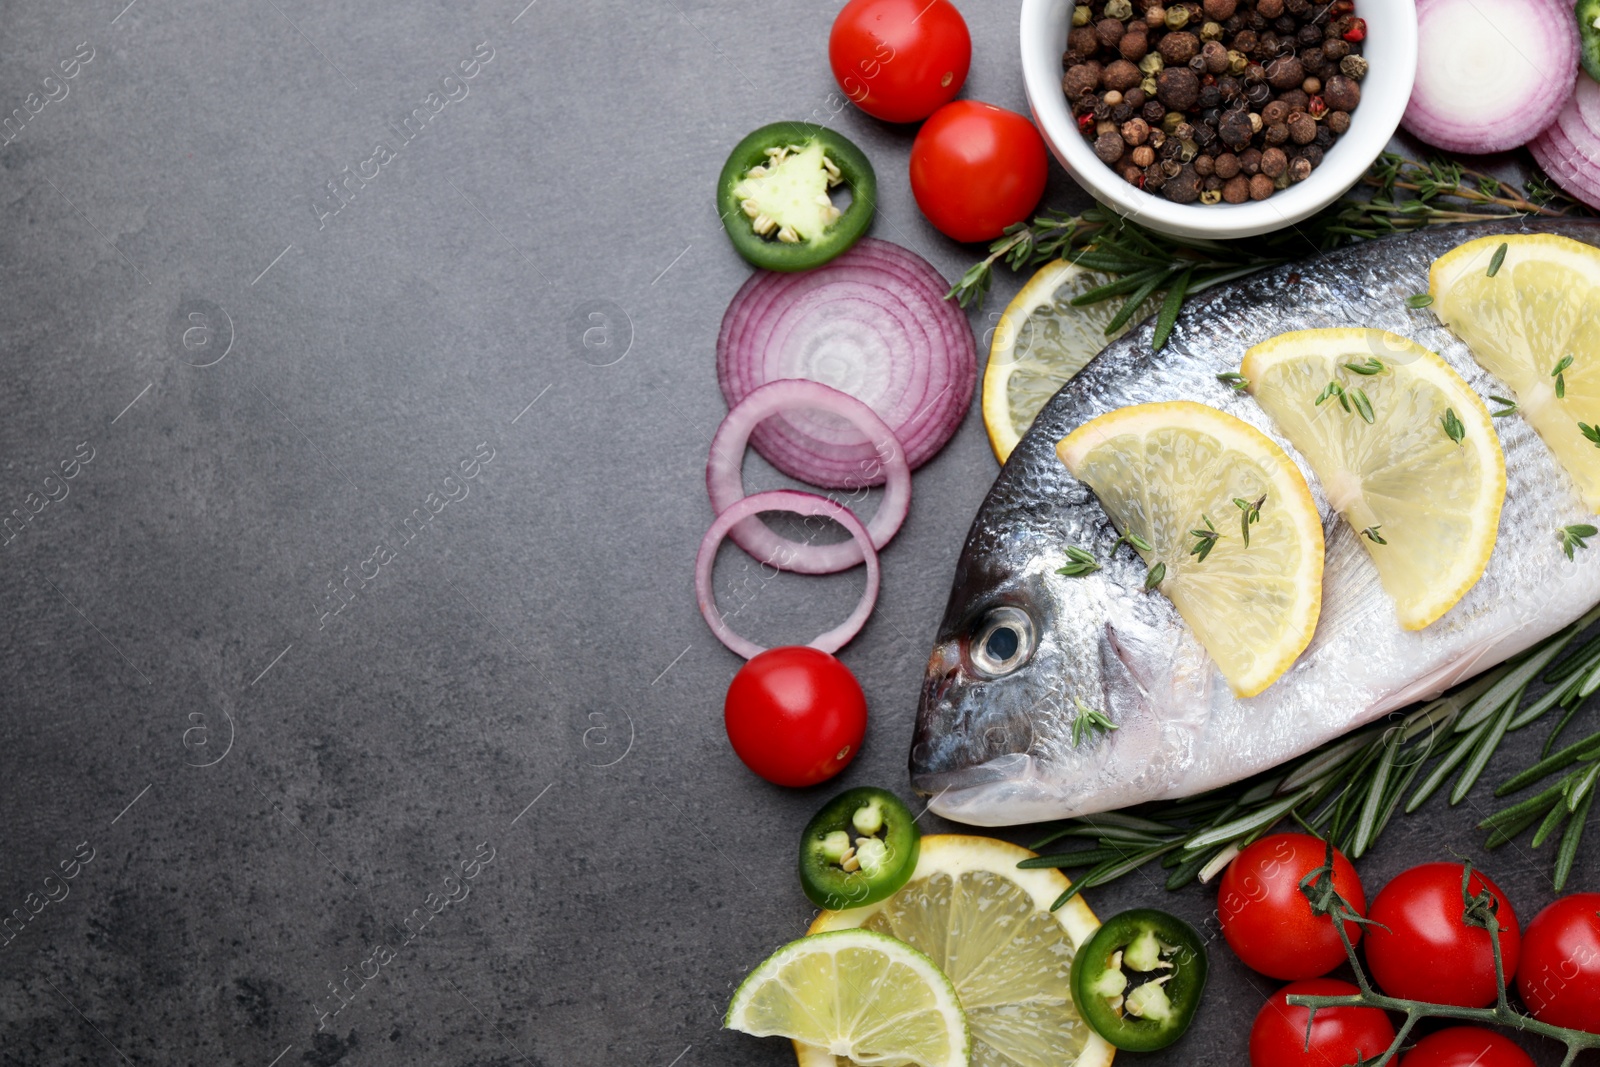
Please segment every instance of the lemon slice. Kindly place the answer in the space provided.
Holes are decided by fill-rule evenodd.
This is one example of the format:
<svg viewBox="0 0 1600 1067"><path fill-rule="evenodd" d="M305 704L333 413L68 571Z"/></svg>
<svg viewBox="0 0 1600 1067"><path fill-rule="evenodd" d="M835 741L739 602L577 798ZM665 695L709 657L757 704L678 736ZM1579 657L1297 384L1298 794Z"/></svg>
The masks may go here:
<svg viewBox="0 0 1600 1067"><path fill-rule="evenodd" d="M966 1067L969 1061L969 1037L962 1009L950 980L926 954L890 936L866 929L847 929L816 937L805 937L784 946L757 967L736 990L725 1019L725 1027L759 1036L783 1036L854 1059L862 1065L918 1064L922 1067Z"/></svg>
<svg viewBox="0 0 1600 1067"><path fill-rule="evenodd" d="M1101 416L1081 426L1057 445L1058 455L1074 477L1090 485L1118 530L1141 538L1150 550L1133 545L1238 696L1255 696L1278 678L1308 645L1320 613L1324 546L1320 518L1302 474L1280 447L1243 421L1202 404L1181 401L1130 406ZM1235 501L1261 505L1246 547L1240 525L1244 513ZM1192 550L1208 539L1195 531L1215 532L1204 558Z"/></svg>
<svg viewBox="0 0 1600 1067"><path fill-rule="evenodd" d="M1116 297L1081 307L1071 306L1071 299L1115 279L1059 259L1040 268L1005 309L994 328L983 382L981 403L984 422L994 454L1003 463L1049 399L1111 341L1156 312L1160 301L1148 298L1121 327L1109 335L1104 330L1121 309L1124 300Z"/></svg>
<svg viewBox="0 0 1600 1067"><path fill-rule="evenodd" d="M1053 913L1048 908L1071 884L1057 869L1017 870L1017 864L1035 853L996 839L959 835L924 836L918 863L910 881L887 900L862 908L820 914L810 929L816 936L835 936L827 931L856 928L890 934L926 952L952 980L962 1004L972 1036L972 1064L985 1067L1106 1067L1115 1050L1081 1020L1071 998L1069 980L1074 951L1098 929L1100 923L1079 896ZM796 1044L799 1067L833 1067L841 1062L826 1049Z"/></svg>
<svg viewBox="0 0 1600 1067"><path fill-rule="evenodd" d="M1469 347L1478 364L1507 384L1524 418L1534 427L1574 482L1586 508L1600 513L1600 447L1581 428L1600 426L1600 251L1587 244L1554 235L1508 235L1486 237L1465 243L1434 261L1430 273L1430 290L1439 319ZM1569 355L1573 361L1561 372L1564 396L1556 396L1555 368ZM1507 249L1493 277L1487 272L1502 244Z"/></svg>
<svg viewBox="0 0 1600 1067"><path fill-rule="evenodd" d="M1494 546L1506 484L1503 454L1488 410L1464 380L1437 355L1406 338L1376 329L1324 329L1286 333L1249 349L1241 367L1250 392L1315 471L1329 502L1361 537L1405 630L1420 630L1452 608L1482 575ZM1464 434L1459 445L1444 429L1452 412ZM1345 391L1342 399L1328 391L1332 382Z"/></svg>

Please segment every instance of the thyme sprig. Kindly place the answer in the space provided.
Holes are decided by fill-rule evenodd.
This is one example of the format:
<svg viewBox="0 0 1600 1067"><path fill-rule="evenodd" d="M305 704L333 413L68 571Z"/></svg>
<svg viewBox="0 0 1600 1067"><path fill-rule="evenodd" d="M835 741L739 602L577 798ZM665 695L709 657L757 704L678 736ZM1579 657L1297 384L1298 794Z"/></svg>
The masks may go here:
<svg viewBox="0 0 1600 1067"><path fill-rule="evenodd" d="M1327 995L1290 994L1287 1004L1309 1009L1308 1030L1318 1010L1341 1007L1368 1007L1405 1016L1388 1048L1372 1060L1362 1059L1363 1067L1383 1067L1393 1061L1419 1021L1430 1017L1498 1026L1545 1037L1565 1045L1566 1051L1560 1067L1571 1067L1582 1050L1600 1048L1600 1034L1560 1026L1541 1021L1511 1007L1500 935L1502 927L1493 893L1484 885L1477 894L1471 892L1472 865L1464 862L1461 888L1463 924L1488 931L1492 947L1497 991L1495 1003L1490 1007L1470 1008L1395 997L1381 993L1372 985L1353 946L1345 922L1364 921L1334 888L1331 843L1328 862L1307 876L1301 887L1315 913L1332 917L1359 987L1355 994Z"/></svg>
<svg viewBox="0 0 1600 1067"><path fill-rule="evenodd" d="M1071 734L1074 747L1080 746L1084 738L1095 733L1104 733L1119 729L1104 712L1090 707L1080 698L1075 698L1076 714L1072 723Z"/></svg>
<svg viewBox="0 0 1600 1067"><path fill-rule="evenodd" d="M1082 870L1066 895L1113 881L1158 858L1170 872L1164 884L1172 890L1213 877L1244 847L1287 819L1326 839L1354 860L1372 848L1397 814L1413 812L1447 787L1447 803L1458 806L1482 777L1506 734L1528 727L1560 706L1564 715L1551 732L1549 746L1600 687L1600 634L1556 662L1578 636L1600 619L1598 608L1511 660L1439 698L1328 742L1290 764L1198 796L1066 820L1032 845L1036 852L1064 839L1091 838L1094 847L1052 853L1025 862L1025 866ZM1506 796L1560 773L1554 784L1483 821L1488 847L1503 845L1542 821L1553 821L1539 842L1561 835L1555 866L1557 889L1563 888L1577 855L1587 813L1600 786L1600 731L1553 752L1505 781L1496 793ZM1527 692L1542 676L1549 689L1533 697ZM1558 804L1567 814L1552 815Z"/></svg>
<svg viewBox="0 0 1600 1067"><path fill-rule="evenodd" d="M1011 226L989 246L989 254L969 268L946 295L964 307L982 303L991 286L997 264L1022 273L1059 257L1112 276L1112 280L1073 299L1081 307L1121 296L1123 304L1106 328L1108 335L1123 327L1150 296L1165 292L1152 340L1154 351L1165 345L1184 299L1204 289L1305 255L1362 240L1438 224L1468 222L1518 215L1557 217L1588 213L1586 208L1555 190L1538 174L1520 188L1449 160L1419 161L1386 152L1368 170L1361 193L1341 200L1299 224L1266 235L1229 241L1180 238L1157 233L1097 205L1076 216L1052 210Z"/></svg>

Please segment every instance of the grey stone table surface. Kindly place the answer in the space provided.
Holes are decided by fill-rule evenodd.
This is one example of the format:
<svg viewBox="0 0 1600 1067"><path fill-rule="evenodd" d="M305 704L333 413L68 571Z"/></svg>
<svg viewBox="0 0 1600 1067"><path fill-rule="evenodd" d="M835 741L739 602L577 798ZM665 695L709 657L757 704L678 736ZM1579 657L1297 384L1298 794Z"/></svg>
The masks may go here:
<svg viewBox="0 0 1600 1067"><path fill-rule="evenodd" d="M830 120L872 154L883 185L876 235L911 247L953 277L974 257L921 222L904 173L912 133L839 108L824 48L836 1L550 0L312 4L302 0L93 0L66 4L0 3L0 259L0 516L0 911L13 918L0 951L0 1062L7 1064L358 1064L707 1065L788 1062L786 1047L720 1031L721 1011L740 976L809 921L791 857L802 822L837 786L876 782L901 790L917 684L963 534L995 472L975 407L950 446L917 475L911 517L885 556L881 608L844 656L873 706L866 749L838 783L799 793L767 786L739 765L722 736L721 695L739 663L705 629L690 587L695 547L711 516L702 478L708 439L725 410L712 369L719 317L748 272L721 234L711 190L726 150L751 127L785 117ZM725 546L716 583L746 630L771 642L804 640L854 603L861 576L772 579ZM1240 1064L1249 1020L1270 987L1219 951L1206 1010L1186 1043L1150 1064ZM963 0L976 51L966 95L1021 109L1016 0ZM1462 810L1435 805L1399 825L1362 867L1371 884L1445 847L1478 856L1481 789ZM1101 912L1156 903L1206 924L1210 893L1165 894L1139 875L1093 895ZM1549 899L1548 856L1507 849L1491 867L1528 912ZM1017 284L1006 278L972 324L981 337ZM1085 203L1057 170L1049 202ZM752 458L752 487L784 482ZM1592 856L1577 881L1596 888Z"/></svg>

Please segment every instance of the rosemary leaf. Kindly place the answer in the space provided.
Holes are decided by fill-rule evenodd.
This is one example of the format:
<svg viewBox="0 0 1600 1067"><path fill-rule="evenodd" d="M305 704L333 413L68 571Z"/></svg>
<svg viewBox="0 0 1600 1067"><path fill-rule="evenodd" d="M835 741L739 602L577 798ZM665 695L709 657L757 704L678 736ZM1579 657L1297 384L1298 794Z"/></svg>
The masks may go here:
<svg viewBox="0 0 1600 1067"><path fill-rule="evenodd" d="M1152 351L1160 351L1164 346L1176 321L1183 299L1187 295L1194 268L1188 268L1182 272L1168 290L1161 309L1157 316L1152 343Z"/></svg>
<svg viewBox="0 0 1600 1067"><path fill-rule="evenodd" d="M1355 827L1350 853L1351 858L1359 858L1372 843L1398 753L1400 736L1396 730L1384 746L1362 806L1360 815Z"/></svg>
<svg viewBox="0 0 1600 1067"><path fill-rule="evenodd" d="M1127 324L1139 308L1143 306L1146 300L1171 277L1172 271L1167 270L1144 283L1129 296L1117 313L1107 324L1104 332L1110 336Z"/></svg>
<svg viewBox="0 0 1600 1067"><path fill-rule="evenodd" d="M1441 762L1437 764L1412 795L1404 808L1407 813L1414 812L1431 797L1455 769L1473 750L1482 737L1491 727L1486 720L1463 737L1454 738L1449 742L1453 747Z"/></svg>
<svg viewBox="0 0 1600 1067"><path fill-rule="evenodd" d="M1555 890L1559 893L1564 889L1574 863L1577 851L1586 823L1588 813L1594 799L1594 791L1590 790L1584 796L1567 824L1557 856L1553 878Z"/></svg>
<svg viewBox="0 0 1600 1067"><path fill-rule="evenodd" d="M1488 717L1503 704L1526 686L1565 646L1575 635L1568 631L1565 638L1551 643L1539 649L1505 674L1496 684L1469 706L1455 725L1456 732L1461 732L1474 726Z"/></svg>
<svg viewBox="0 0 1600 1067"><path fill-rule="evenodd" d="M1308 792L1304 790L1254 812L1189 838L1184 844L1185 851L1191 853L1211 846L1230 842L1253 831L1270 827L1308 796Z"/></svg>
<svg viewBox="0 0 1600 1067"><path fill-rule="evenodd" d="M1509 246L1507 242L1502 242L1496 249L1492 257L1487 270L1487 276L1491 278L1496 276L1502 265L1508 251Z"/></svg>
<svg viewBox="0 0 1600 1067"><path fill-rule="evenodd" d="M1540 817L1549 805L1561 801L1565 788L1564 780L1549 787L1540 793L1494 813L1477 823L1479 829L1493 829L1505 827L1531 814L1535 818Z"/></svg>
<svg viewBox="0 0 1600 1067"><path fill-rule="evenodd" d="M1120 277L1113 281L1086 291L1072 298L1069 304L1075 307L1089 306L1107 299L1137 290L1152 278L1160 279L1171 271L1170 265L1150 268Z"/></svg>
<svg viewBox="0 0 1600 1067"><path fill-rule="evenodd" d="M1557 771L1588 758L1600 755L1600 731L1546 757L1509 779L1496 789L1495 796L1503 796L1515 792Z"/></svg>
<svg viewBox="0 0 1600 1067"><path fill-rule="evenodd" d="M1428 294L1417 294L1411 296L1406 299L1406 306L1412 309L1419 309L1427 307L1434 303L1434 297Z"/></svg>
<svg viewBox="0 0 1600 1067"><path fill-rule="evenodd" d="M1539 848L1551 834L1558 830L1571 814L1565 803L1556 803L1550 809L1534 834L1532 841L1532 847Z"/></svg>
<svg viewBox="0 0 1600 1067"><path fill-rule="evenodd" d="M1600 762L1594 762L1588 769L1572 781L1572 785L1567 794L1566 805L1569 811L1576 811L1578 807L1591 792L1594 786L1597 776L1600 776Z"/></svg>
<svg viewBox="0 0 1600 1067"><path fill-rule="evenodd" d="M1506 703L1503 709L1492 721L1492 725L1465 765L1450 795L1450 804L1454 806L1464 799L1482 773L1504 734L1509 721L1516 709L1517 701L1511 700Z"/></svg>
<svg viewBox="0 0 1600 1067"><path fill-rule="evenodd" d="M1600 635L1596 635L1584 644L1573 654L1559 661L1547 671L1542 680L1548 684L1556 683L1584 670L1600 661Z"/></svg>

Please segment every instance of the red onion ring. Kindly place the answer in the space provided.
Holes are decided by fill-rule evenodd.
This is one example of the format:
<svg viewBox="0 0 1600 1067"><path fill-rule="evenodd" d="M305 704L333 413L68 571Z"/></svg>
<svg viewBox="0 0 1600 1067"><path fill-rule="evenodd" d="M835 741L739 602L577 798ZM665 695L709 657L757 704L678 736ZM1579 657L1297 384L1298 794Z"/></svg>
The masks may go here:
<svg viewBox="0 0 1600 1067"><path fill-rule="evenodd" d="M734 525L767 510L782 510L805 516L826 515L843 525L861 549L866 563L866 587L857 606L845 622L810 641L808 646L831 654L837 651L858 633L873 610L880 585L880 571L877 555L866 529L849 509L840 504L814 494L790 490L774 490L743 497L717 516L701 542L696 561L695 586L699 607L715 636L732 651L748 659L766 649L736 633L727 624L716 604L712 583L712 572L717 548Z"/></svg>
<svg viewBox="0 0 1600 1067"><path fill-rule="evenodd" d="M946 282L925 260L889 242L867 239L833 261L812 271L790 274L758 273L749 279L730 303L718 339L718 377L731 408L755 389L773 380L804 378L828 384L865 402L891 428L912 470L928 460L949 440L970 407L976 378L976 345L964 314L944 297ZM862 468L878 461L875 447L857 430L829 414L788 412L753 430L750 442L763 457L791 477L832 489L859 486Z"/></svg>
<svg viewBox="0 0 1600 1067"><path fill-rule="evenodd" d="M1401 125L1429 145L1456 152L1483 154L1521 146L1553 123L1569 93L1578 67L1580 44L1572 5L1564 0L1417 0L1419 54L1414 88ZM1498 61L1486 64L1482 59L1492 54Z"/></svg>
<svg viewBox="0 0 1600 1067"><path fill-rule="evenodd" d="M873 459L858 472L856 488L885 481L886 491L871 521L865 526L874 549L882 549L900 528L910 508L911 472L902 448L889 427L866 403L822 383L801 379L782 379L753 389L727 416L713 437L707 467L707 488L713 508L719 515L743 498L742 471L743 454L754 429L770 417L799 408L823 410L846 420L874 443ZM863 562L862 548L853 541L818 545L782 537L756 517L732 525L729 536L750 555L780 569L809 574L827 574L844 570Z"/></svg>
<svg viewBox="0 0 1600 1067"><path fill-rule="evenodd" d="M1574 157L1581 160L1576 149L1557 126L1552 126L1526 145L1537 164L1568 194L1592 207L1600 209L1600 172L1586 168L1573 161Z"/></svg>

